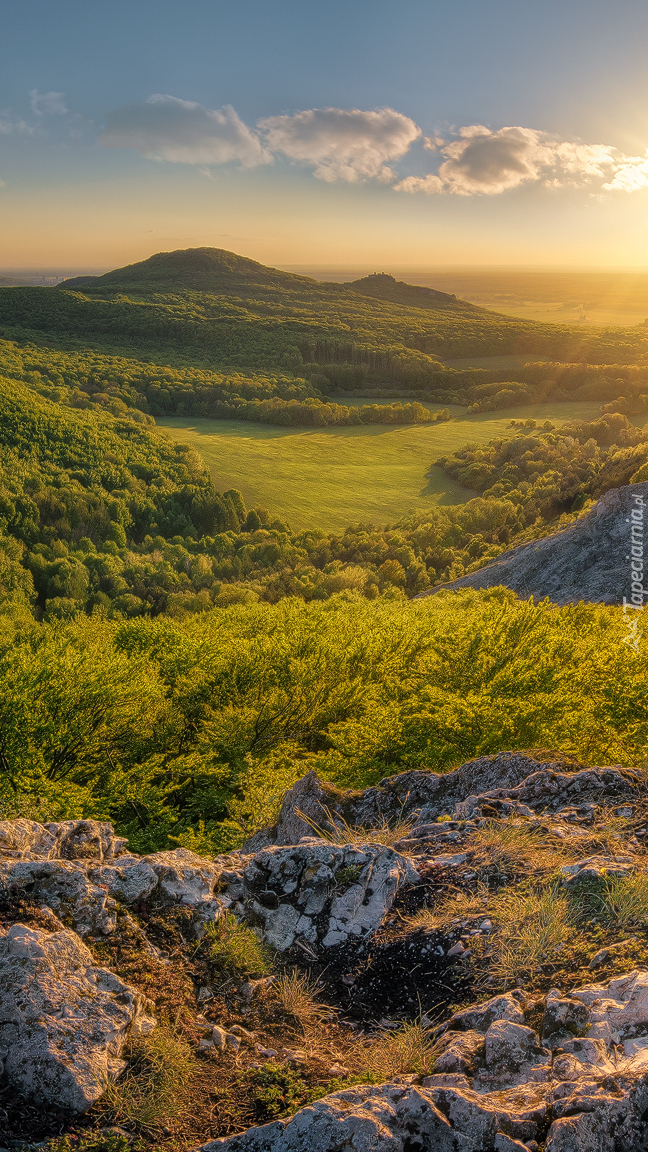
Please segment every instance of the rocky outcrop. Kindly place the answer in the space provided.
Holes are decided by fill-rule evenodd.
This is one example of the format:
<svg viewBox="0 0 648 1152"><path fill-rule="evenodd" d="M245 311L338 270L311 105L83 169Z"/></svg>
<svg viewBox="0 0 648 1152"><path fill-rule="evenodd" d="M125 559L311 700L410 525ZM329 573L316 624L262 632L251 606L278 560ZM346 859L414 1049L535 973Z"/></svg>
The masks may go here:
<svg viewBox="0 0 648 1152"><path fill-rule="evenodd" d="M222 861L211 862L183 848L141 857L125 852L126 840L115 837L113 826L90 820L41 825L34 821L22 820L0 822L0 893L15 895L27 893L52 910L60 919L83 937L92 933L107 936L116 930L118 905L133 905L150 899L161 905L181 904L199 911L201 920L213 920L221 914L224 905L215 891L223 868Z"/></svg>
<svg viewBox="0 0 648 1152"><path fill-rule="evenodd" d="M341 792L322 782L312 770L286 793L277 823L256 834L243 846L243 853L255 852L270 844L285 845L298 843L303 836L312 836L314 828L329 829L335 824L367 827L397 820L415 820L419 830L442 816L454 815L460 821L479 813L482 805L503 807L503 814L525 805L528 814L548 810L555 812L565 807L590 801L615 803L634 794L640 781L639 775L619 766L593 769L559 760L542 761L527 753L503 752L496 755L480 757L447 774L418 771L409 771L383 780L377 785L360 792Z"/></svg>
<svg viewBox="0 0 648 1152"><path fill-rule="evenodd" d="M64 929L50 933L15 924L6 932L0 932L0 1056L5 1078L16 1090L41 1102L52 1102L73 1112L83 1112L104 1093L107 1080L114 1079L126 1065L120 1056L128 1034L152 1029L156 1021L145 1014L141 995L109 970L95 966L90 952L75 933Z"/></svg>
<svg viewBox="0 0 648 1152"><path fill-rule="evenodd" d="M504 585L523 598L533 597L536 601L546 597L560 605L582 601L618 604L631 597L631 578L628 554L629 535L628 520L632 509L638 507L632 495L641 496L643 501L648 500L648 483L644 482L611 490L604 495L586 515L565 529L550 536L524 544L503 554L479 570L419 594L417 600L433 595L442 589L483 588Z"/></svg>
<svg viewBox="0 0 648 1152"><path fill-rule="evenodd" d="M301 1110L294 1117L202 1145L201 1152L332 1152L345 1148L407 1152L413 1148L473 1152L523 1152L543 1141L548 1152L629 1152L644 1145L648 1136L648 972L636 971L604 983L575 988L566 996L556 989L547 996L541 1036L524 1022L526 998L519 989L456 1013L446 1024L434 1073L416 1085L414 1076L378 1086L363 1086L334 1093Z"/></svg>
<svg viewBox="0 0 648 1152"><path fill-rule="evenodd" d="M377 929L390 909L399 887L417 882L419 876L409 859L382 845L336 846L314 838L304 838L297 846L266 848L251 858L242 871L224 872L220 880L229 882L225 893L237 917L261 925L265 940L280 952L289 949L296 940L325 948L344 943L351 937L363 936Z"/></svg>
<svg viewBox="0 0 648 1152"><path fill-rule="evenodd" d="M227 914L254 930L277 955L279 969L301 965L323 980L352 1026L359 1020L383 1027L419 1010L438 1020L444 1005L466 1003L476 956L487 970L503 926L477 873L491 866L475 833L499 820L541 830L548 844L564 842L552 882L568 902L578 885L621 881L646 872L641 843L648 813L643 776L620 766L591 768L544 754L508 752L476 759L445 775L418 771L403 772L361 792L339 792L310 773L285 796L278 823L236 852L209 860L182 848L138 857L107 823L72 821L41 825L29 820L1 821L0 827L0 1051L5 1084L32 1099L76 1113L84 1112L122 1068L125 1040L154 1024L136 990L94 959L88 946L102 940L102 954L119 955L118 933L160 966L169 962L162 940L180 941L181 964L204 949L204 968L195 971L195 1006L209 1015L195 1018L204 1034L194 1044L200 1060L269 1060L301 1067L305 1052L244 1027L274 980L233 982L238 1005L208 1009L226 1001L214 994L210 943L199 944L207 926ZM540 1002L518 988L457 1010L434 1034L439 1049L432 1077L400 1077L387 1084L349 1087L317 1101L292 1117L208 1144L208 1149L337 1152L344 1147L410 1152L425 1148L504 1152L535 1141L553 1152L582 1148L633 1152L648 1140L648 972L639 970L600 983L550 991ZM620 941L607 933L585 957L584 974L612 962L643 964L631 938ZM457 895L470 898L466 911L437 928L407 916ZM362 828L397 821L405 821L403 837L391 847L363 837ZM23 924L20 909L33 910L34 921ZM600 822L608 829L601 847L596 839ZM614 828L634 829L616 841ZM621 817L609 830L610 813Z"/></svg>

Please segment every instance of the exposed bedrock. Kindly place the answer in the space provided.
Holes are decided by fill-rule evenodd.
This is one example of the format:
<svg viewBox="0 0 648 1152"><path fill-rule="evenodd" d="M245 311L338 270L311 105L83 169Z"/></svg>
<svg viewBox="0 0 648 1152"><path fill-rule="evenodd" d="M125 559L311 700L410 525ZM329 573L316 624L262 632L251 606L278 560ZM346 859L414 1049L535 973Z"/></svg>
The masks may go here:
<svg viewBox="0 0 648 1152"><path fill-rule="evenodd" d="M539 540L534 540L504 553L481 569L419 594L418 599L433 595L442 589L481 588L504 585L523 598L542 599L546 597L559 605L583 601L611 604L622 604L624 595L630 601L631 583L629 554L630 532L628 521L632 509L639 506L634 496L648 502L648 481L611 490L605 494L583 518L561 531Z"/></svg>
<svg viewBox="0 0 648 1152"><path fill-rule="evenodd" d="M357 1152L413 1152L512 1152L543 1144L548 1152L627 1152L644 1147L648 1136L648 971L635 971L603 983L575 988L565 995L557 989L548 995L540 1033L525 1024L526 995L518 989L457 1013L446 1024L443 1036L444 1050L435 1063L435 1074L415 1083L416 1077L401 1077L387 1084L355 1087L336 1092L299 1111L292 1119L276 1122L201 1145L201 1152L336 1152L351 1147Z"/></svg>

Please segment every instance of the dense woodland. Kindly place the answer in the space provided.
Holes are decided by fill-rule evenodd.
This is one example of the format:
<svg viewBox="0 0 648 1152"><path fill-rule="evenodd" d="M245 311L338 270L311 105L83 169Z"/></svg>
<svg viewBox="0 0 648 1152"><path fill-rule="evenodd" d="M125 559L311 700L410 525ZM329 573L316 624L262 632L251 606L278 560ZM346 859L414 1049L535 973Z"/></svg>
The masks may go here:
<svg viewBox="0 0 648 1152"><path fill-rule="evenodd" d="M471 756L505 747L553 746L585 758L632 763L646 740L645 686L633 656L619 640L622 625L617 610L585 605L564 609L520 603L506 591L448 593L410 604L416 593L479 567L515 543L565 524L611 487L648 477L648 435L632 423L648 394L648 337L644 331L572 330L509 320L445 296L376 276L352 286L322 285L218 253L183 279L177 263L148 261L146 284L139 266L63 289L0 289L0 613L1 617L0 814L42 818L93 815L114 820L136 849L180 843L206 851L226 849L271 817L283 790L310 766L337 783L356 786L407 767L447 768ZM317 528L295 532L266 508L246 508L239 491L218 492L197 454L156 431L153 417L170 414L301 424L425 421L449 417L419 404L424 397L504 409L512 397L601 399L601 418L560 427L512 420L509 435L484 446L471 445L437 462L476 497L457 506L436 507L394 525L355 524L337 536ZM449 369L434 357L495 352L533 355L512 383L482 369ZM342 393L368 387L391 391L393 403L345 406Z"/></svg>

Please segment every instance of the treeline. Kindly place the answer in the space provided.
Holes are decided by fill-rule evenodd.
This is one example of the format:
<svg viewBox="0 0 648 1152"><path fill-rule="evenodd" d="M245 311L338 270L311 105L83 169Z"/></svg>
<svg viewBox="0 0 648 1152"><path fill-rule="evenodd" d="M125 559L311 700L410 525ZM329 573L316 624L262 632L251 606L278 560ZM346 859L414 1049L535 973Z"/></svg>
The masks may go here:
<svg viewBox="0 0 648 1152"><path fill-rule="evenodd" d="M451 419L448 409L431 413L419 402L349 406L325 400L311 381L280 376L248 376L210 372L196 368L177 368L147 364L140 361L85 352L71 353L28 345L22 348L14 342L0 341L0 370L5 376L18 380L48 399L76 408L105 410L114 415L153 425L152 417L170 415L202 418L246 420L288 426L310 426L424 423Z"/></svg>
<svg viewBox="0 0 648 1152"><path fill-rule="evenodd" d="M576 421L564 425L557 431L549 421L537 429L535 420L512 421L512 426L525 428L510 438L497 439L484 446L469 445L453 454L439 458L436 463L461 484L483 494L484 498L511 501L520 511L528 526L539 521L549 522L559 515L582 508L586 501L597 498L608 490L648 477L648 430L638 430L623 414L611 413L590 422Z"/></svg>

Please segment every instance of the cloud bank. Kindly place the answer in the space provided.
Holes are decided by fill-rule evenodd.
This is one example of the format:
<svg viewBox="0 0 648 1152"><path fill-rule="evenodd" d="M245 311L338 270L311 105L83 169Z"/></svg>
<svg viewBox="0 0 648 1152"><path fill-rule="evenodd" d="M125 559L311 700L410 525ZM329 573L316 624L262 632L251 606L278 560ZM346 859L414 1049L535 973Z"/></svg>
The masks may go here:
<svg viewBox="0 0 648 1152"><path fill-rule="evenodd" d="M260 120L258 126L264 134L270 149L293 160L313 166L315 177L330 182L341 180L352 182L368 179L390 182L396 177L388 162L401 158L422 132L412 120L390 108L368 111L328 108L303 111L296 114L270 117Z"/></svg>
<svg viewBox="0 0 648 1152"><path fill-rule="evenodd" d="M146 159L201 165L221 164L236 161L244 167L251 167L268 162L271 158L256 135L243 122L229 104L218 110L207 109L204 105L156 93L140 104L127 105L107 115L108 127L99 137L99 143L105 147L138 148Z"/></svg>
<svg viewBox="0 0 648 1152"><path fill-rule="evenodd" d="M218 110L160 93L138 104L124 106L107 115L108 126L98 139L104 147L139 149L146 159L209 166L234 162L247 168L270 163L278 156L311 168L315 177L326 182L345 181L351 183L373 180L390 184L397 192L460 196L497 195L534 183L550 188L583 186L599 192L636 192L648 188L648 156L627 156L608 144L560 140L544 130L513 125L494 130L479 124L461 127L447 136L426 136L412 119L390 107L374 110L327 108L261 118L253 129L247 126L229 104ZM421 175L407 175L394 167L420 138L424 149L438 156L437 170ZM39 93L30 94L36 116L65 112L62 93Z"/></svg>
<svg viewBox="0 0 648 1152"><path fill-rule="evenodd" d="M558 141L547 133L519 126L503 128L494 132L480 124L460 128L457 140L441 143L440 152L444 158L436 174L406 177L394 186L397 191L468 196L477 194L496 195L530 182L540 182L550 187L587 185L599 179L604 190L636 191L648 186L648 159L626 157L609 145Z"/></svg>

